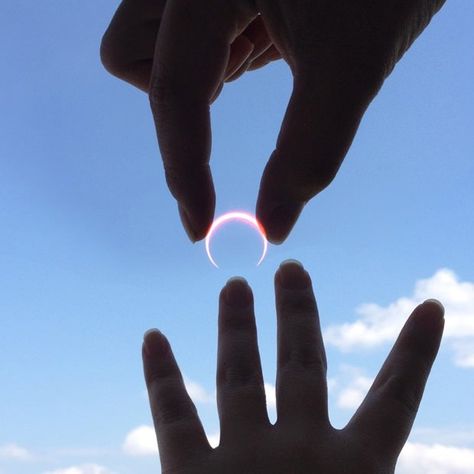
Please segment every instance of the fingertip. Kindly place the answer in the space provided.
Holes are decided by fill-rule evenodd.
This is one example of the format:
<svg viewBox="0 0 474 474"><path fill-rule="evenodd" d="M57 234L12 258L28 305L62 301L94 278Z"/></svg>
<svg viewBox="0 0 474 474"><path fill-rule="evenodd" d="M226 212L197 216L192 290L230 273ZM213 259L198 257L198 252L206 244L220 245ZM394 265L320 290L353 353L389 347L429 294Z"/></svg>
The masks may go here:
<svg viewBox="0 0 474 474"><path fill-rule="evenodd" d="M251 289L246 279L242 277L233 277L228 280L222 292L223 299L228 306L243 308L247 307L251 305L253 301L253 294Z"/></svg>
<svg viewBox="0 0 474 474"><path fill-rule="evenodd" d="M260 204L257 208L257 218L264 228L266 232L267 239L274 244L280 244L284 242L296 223L304 207L304 203L298 202L289 202L287 203L277 203L271 206L268 206Z"/></svg>
<svg viewBox="0 0 474 474"><path fill-rule="evenodd" d="M275 148L262 174L256 208L256 216L263 226L267 234L267 239L274 244L280 244L286 239L294 226L307 201L305 197L306 190L300 185L300 179L295 176L294 167L295 163L287 158L290 156Z"/></svg>
<svg viewBox="0 0 474 474"><path fill-rule="evenodd" d="M193 215L186 210L182 204L178 203L178 211L184 229L188 237L192 243L196 243L198 241L203 240L206 236L212 223L214 212L213 205L208 212L200 216Z"/></svg>
<svg viewBox="0 0 474 474"><path fill-rule="evenodd" d="M144 358L162 357L166 356L170 350L170 346L168 341L161 331L157 329L153 328L146 331L143 338L143 345L142 347Z"/></svg>
<svg viewBox="0 0 474 474"><path fill-rule="evenodd" d="M181 204L178 204L178 210L181 221L184 229L188 237L193 244L198 241L199 233L195 229L195 225L192 221L190 216L186 210L185 210Z"/></svg>
<svg viewBox="0 0 474 474"><path fill-rule="evenodd" d="M444 307L438 300L432 299L428 299L416 308L412 315L412 320L417 330L424 335L429 334L437 333L443 330L445 321L444 318Z"/></svg>
<svg viewBox="0 0 474 474"><path fill-rule="evenodd" d="M434 313L438 313L440 316L444 318L445 310L444 306L439 300L435 299L426 299L422 305Z"/></svg>
<svg viewBox="0 0 474 474"><path fill-rule="evenodd" d="M286 289L307 289L311 284L311 280L308 273L304 268L303 264L297 260L289 259L282 262L278 270L277 270L275 278L277 283L282 287Z"/></svg>

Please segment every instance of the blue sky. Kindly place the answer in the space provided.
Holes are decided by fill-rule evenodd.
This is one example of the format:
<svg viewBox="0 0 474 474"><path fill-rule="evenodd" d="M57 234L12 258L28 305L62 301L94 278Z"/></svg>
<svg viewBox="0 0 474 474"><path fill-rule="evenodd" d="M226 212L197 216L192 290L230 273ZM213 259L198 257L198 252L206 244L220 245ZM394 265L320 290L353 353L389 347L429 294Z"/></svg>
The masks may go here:
<svg viewBox="0 0 474 474"><path fill-rule="evenodd" d="M260 250L258 237L249 229L232 224L216 237L216 253L222 264L218 271L207 261L203 243L190 244L181 227L174 202L166 188L146 95L106 74L99 62L99 41L117 5L117 1L87 2L3 0L0 4L0 270L0 348L0 474L70 474L65 469L77 465L79 474L141 474L159 471L158 459L147 447L149 432L144 429L126 442L137 427L151 425L142 376L140 350L143 331L157 326L169 337L182 368L192 385L198 407L210 436L219 431L213 398L216 345L217 293L231 275L245 275L254 289L261 350L266 382L275 383L275 322L273 302L273 273L284 258L299 258L312 275L328 345L331 415L334 424L342 427L390 348L390 339L407 315L400 312L428 292L446 303L447 335L434 368L400 473L411 473L413 449L426 458L425 472L468 473L474 468L474 244L474 159L472 124L474 62L472 57L474 4L467 0L449 2L396 68L364 118L355 141L333 185L308 205L289 239L280 247L271 246L261 267L254 267ZM261 173L274 144L291 88L291 77L284 63L277 63L227 86L213 108L212 166L218 195L217 214L238 208L253 212ZM453 459L464 456L465 466L435 465L436 443L445 446ZM366 336L354 341L346 329L359 320ZM388 337L381 337L379 329L387 326Z"/></svg>

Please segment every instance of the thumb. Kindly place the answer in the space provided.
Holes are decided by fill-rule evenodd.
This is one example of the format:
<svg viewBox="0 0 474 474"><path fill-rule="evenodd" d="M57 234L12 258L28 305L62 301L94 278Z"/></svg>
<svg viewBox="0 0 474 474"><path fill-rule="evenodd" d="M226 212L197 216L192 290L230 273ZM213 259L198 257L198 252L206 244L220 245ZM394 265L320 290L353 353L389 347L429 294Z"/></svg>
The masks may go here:
<svg viewBox="0 0 474 474"><path fill-rule="evenodd" d="M352 142L362 117L371 99L355 91L336 81L310 80L295 77L293 92L283 122L276 147L265 168L260 186L256 214L266 231L268 239L274 243L281 243L286 239L307 202L332 182Z"/></svg>

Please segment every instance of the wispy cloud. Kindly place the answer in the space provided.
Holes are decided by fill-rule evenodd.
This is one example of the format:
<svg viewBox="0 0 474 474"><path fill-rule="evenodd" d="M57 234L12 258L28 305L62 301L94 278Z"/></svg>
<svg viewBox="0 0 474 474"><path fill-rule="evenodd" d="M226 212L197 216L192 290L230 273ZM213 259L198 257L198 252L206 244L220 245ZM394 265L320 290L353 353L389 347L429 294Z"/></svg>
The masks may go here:
<svg viewBox="0 0 474 474"><path fill-rule="evenodd" d="M474 367L474 283L460 280L454 272L448 269L440 269L432 277L420 280L416 282L412 295L408 297L401 297L384 307L374 303L364 304L357 308L358 319L354 322L331 326L326 329L324 333L326 343L331 344L343 351L349 351L359 348L373 348L395 340L407 317L418 304L429 298L438 298L446 308L446 321L444 338L450 345L454 353L454 363L461 367Z"/></svg>
<svg viewBox="0 0 474 474"><path fill-rule="evenodd" d="M128 455L140 457L145 456L158 456L158 449L155 432L154 428L152 426L142 425L130 431L126 436L122 448L123 452ZM218 447L220 436L219 432L206 435L212 447Z"/></svg>
<svg viewBox="0 0 474 474"><path fill-rule="evenodd" d="M421 473L428 474L472 474L474 471L474 450L466 448L439 444L425 444L408 442L405 446L400 456L396 471L397 474L417 474Z"/></svg>
<svg viewBox="0 0 474 474"><path fill-rule="evenodd" d="M455 355L455 362L457 366L468 368L474 368L474 338L464 341L463 340L455 341L453 344L453 348ZM474 314L472 317L474 318Z"/></svg>
<svg viewBox="0 0 474 474"><path fill-rule="evenodd" d="M210 404L215 403L216 399L215 393L212 393L207 390L202 385L197 382L186 377L183 378L185 383L186 389L192 400L196 403Z"/></svg>
<svg viewBox="0 0 474 474"><path fill-rule="evenodd" d="M414 442L419 442L427 444L437 444L452 445L464 447L474 448L474 427L470 426L456 425L457 426L437 427L427 427L425 426L415 427L410 436L410 440Z"/></svg>
<svg viewBox="0 0 474 474"><path fill-rule="evenodd" d="M365 397L374 379L361 375L356 375L339 393L337 399L337 406L342 409L348 409L353 410L357 409Z"/></svg>
<svg viewBox="0 0 474 474"><path fill-rule="evenodd" d="M25 448L13 443L9 443L11 444L0 445L0 459L19 460L23 461L28 460L32 458L32 454Z"/></svg>
<svg viewBox="0 0 474 474"><path fill-rule="evenodd" d="M158 451L157 442L154 428L151 426L143 425L134 429L128 433L122 446L123 452L132 456L142 456L157 455Z"/></svg>

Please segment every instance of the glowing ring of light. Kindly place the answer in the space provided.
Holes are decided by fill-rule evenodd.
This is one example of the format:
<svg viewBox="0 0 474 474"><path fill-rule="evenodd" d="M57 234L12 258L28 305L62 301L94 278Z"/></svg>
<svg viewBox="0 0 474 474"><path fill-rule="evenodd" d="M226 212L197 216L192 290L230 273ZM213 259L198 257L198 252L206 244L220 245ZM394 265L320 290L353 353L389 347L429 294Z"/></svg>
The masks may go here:
<svg viewBox="0 0 474 474"><path fill-rule="evenodd" d="M240 211L236 211L232 212L229 212L221 216L214 221L209 230L205 240L205 245L207 254L210 261L217 269L219 267L212 256L210 249L210 243L211 239L215 233L222 225L231 221L239 221L249 225L256 229L262 238L263 244L263 249L261 257L257 264L258 267L265 258L268 247L268 243L265 231L263 227L254 216L248 213Z"/></svg>

